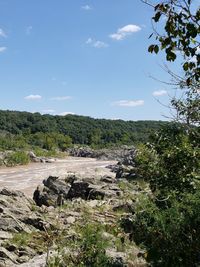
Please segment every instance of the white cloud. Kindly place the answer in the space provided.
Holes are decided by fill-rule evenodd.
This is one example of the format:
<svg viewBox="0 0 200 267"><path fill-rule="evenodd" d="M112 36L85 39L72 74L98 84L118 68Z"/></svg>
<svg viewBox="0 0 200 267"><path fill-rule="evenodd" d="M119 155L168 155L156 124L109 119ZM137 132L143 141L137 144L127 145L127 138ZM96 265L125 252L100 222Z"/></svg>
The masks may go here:
<svg viewBox="0 0 200 267"><path fill-rule="evenodd" d="M104 42L100 41L96 41L93 43L93 47L98 48L104 48L109 47L107 46L109 45Z"/></svg>
<svg viewBox="0 0 200 267"><path fill-rule="evenodd" d="M157 90L159 91L155 91L151 94L154 96L162 96L167 94L167 91L165 90Z"/></svg>
<svg viewBox="0 0 200 267"><path fill-rule="evenodd" d="M117 101L113 103L113 105L123 107L133 107L140 106L144 105L144 100L119 100L121 101Z"/></svg>
<svg viewBox="0 0 200 267"><path fill-rule="evenodd" d="M42 113L49 114L55 113L55 110L51 109L45 109L47 110L42 110Z"/></svg>
<svg viewBox="0 0 200 267"><path fill-rule="evenodd" d="M95 48L104 48L108 47L108 44L104 42L90 38L88 38L87 42L86 40L86 44L87 44Z"/></svg>
<svg viewBox="0 0 200 267"><path fill-rule="evenodd" d="M42 96L40 95L29 95L25 97L24 98L24 99L29 100L38 100L42 98Z"/></svg>
<svg viewBox="0 0 200 267"><path fill-rule="evenodd" d="M88 38L88 41L87 39L86 44L90 44L93 43L93 39L92 38Z"/></svg>
<svg viewBox="0 0 200 267"><path fill-rule="evenodd" d="M109 120L120 120L120 118L112 118Z"/></svg>
<svg viewBox="0 0 200 267"><path fill-rule="evenodd" d="M71 112L64 112L57 114L61 116L71 115L75 115L75 113Z"/></svg>
<svg viewBox="0 0 200 267"><path fill-rule="evenodd" d="M30 35L33 28L32 26L28 26L26 29L26 34L29 35Z"/></svg>
<svg viewBox="0 0 200 267"><path fill-rule="evenodd" d="M88 5L85 5L81 7L82 9L88 11L92 10L92 7Z"/></svg>
<svg viewBox="0 0 200 267"><path fill-rule="evenodd" d="M68 100L71 99L71 96L59 96L51 98L51 100L60 101Z"/></svg>
<svg viewBox="0 0 200 267"><path fill-rule="evenodd" d="M7 36L5 32L4 33L3 29L0 28L0 36L6 38Z"/></svg>
<svg viewBox="0 0 200 267"><path fill-rule="evenodd" d="M141 27L138 26L133 24L128 24L130 25L127 25L123 27L118 29L117 32L109 35L110 37L111 38L118 41L121 40L125 39L128 36L132 34L141 30Z"/></svg>
<svg viewBox="0 0 200 267"><path fill-rule="evenodd" d="M0 47L0 53L1 53L7 50L7 47Z"/></svg>

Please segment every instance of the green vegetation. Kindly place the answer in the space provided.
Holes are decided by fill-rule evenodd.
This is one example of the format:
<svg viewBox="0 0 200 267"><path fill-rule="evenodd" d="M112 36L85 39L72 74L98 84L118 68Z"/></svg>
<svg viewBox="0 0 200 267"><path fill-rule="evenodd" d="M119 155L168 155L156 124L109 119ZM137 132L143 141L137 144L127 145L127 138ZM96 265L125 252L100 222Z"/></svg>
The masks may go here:
<svg viewBox="0 0 200 267"><path fill-rule="evenodd" d="M146 259L151 266L168 267L175 266L179 267L196 266L200 266L200 233L199 229L200 217L199 204L200 206L200 156L199 107L200 102L199 95L199 79L200 75L199 71L200 59L197 49L199 45L199 41L197 37L200 32L200 8L191 8L192 0L181 1L173 0L171 1L163 1L155 4L154 9L155 13L153 20L157 23L163 15L166 19L164 23L164 32L161 37L158 32L154 33L159 44L149 46L149 52L153 52L158 53L159 49L164 50L168 61L172 61L176 60L176 50L179 50L183 56L183 63L184 77L177 76L169 71L179 89L184 89L182 99L172 99L171 103L176 112L176 118L180 121L185 121L183 125L174 124L168 125L159 131L152 138L148 144L140 146L138 150L134 167L138 179L142 178L149 183L151 191L149 194L142 194L136 204L135 209L135 214L128 219L124 217L120 222L126 232L131 233L130 237L140 246L146 250ZM152 6L152 2L142 1ZM190 61L192 57L194 61Z"/></svg>
<svg viewBox="0 0 200 267"><path fill-rule="evenodd" d="M200 192L198 191L194 194L189 193L181 195L181 201L171 195L167 201L160 202L156 199L153 201L146 197L140 200L138 204L136 213L131 223L131 229L129 229L136 244L147 250L146 259L151 265L150 266L168 267L173 266L181 267L194 266L199 266L199 256L200 234L199 226L200 220ZM122 219L122 226L124 223Z"/></svg>
<svg viewBox="0 0 200 267"><path fill-rule="evenodd" d="M88 117L72 115L60 116L42 115L38 113L34 113L11 111L0 111L0 149L3 150L24 149L31 146L34 147L39 147L43 149L50 150L58 149L62 151L73 144L89 145L95 148L105 147L115 145L125 145L123 144L131 145L147 141L150 134L161 127L161 125L166 124L166 122L158 121L139 121L135 122L131 121L97 119L95 119Z"/></svg>
<svg viewBox="0 0 200 267"><path fill-rule="evenodd" d="M160 22L164 17L165 22L161 24L164 29L164 33L160 34L156 31L153 32L150 37L155 36L158 44L151 45L149 48L149 52L153 52L157 54L161 50L165 51L167 61L175 61L177 57L177 51L181 51L183 55L183 59L182 70L185 72L186 82L189 87L194 81L199 81L200 75L200 57L199 53L198 48L200 44L198 36L200 33L200 9L192 5L195 1L189 0L180 1L176 0L172 0L170 1L162 1L159 3L155 3L154 9L155 13L152 19L155 24ZM148 1L143 0L143 2L148 3Z"/></svg>
<svg viewBox="0 0 200 267"><path fill-rule="evenodd" d="M171 101L171 106L175 111L175 119L188 124L199 124L200 118L199 106L200 106L199 90L200 68L200 55L199 51L200 43L199 37L200 31L200 7L192 0L187 0L181 1L177 0L157 1L141 0L154 8L154 15L151 20L154 24L154 32L149 36L156 38L156 43L149 46L149 52L158 54L159 50L164 51L167 61L174 61L181 58L182 61L180 65L181 71L178 75L165 66L166 71L170 76L170 80L169 84L175 86L183 91L182 97L178 98L173 98ZM159 29L156 27L159 22Z"/></svg>
<svg viewBox="0 0 200 267"><path fill-rule="evenodd" d="M106 254L106 249L108 246L108 242L102 238L102 234L104 229L104 227L98 223L90 223L92 224L87 223L86 225L81 227L81 229L76 229L76 231L80 233L80 238L73 241L73 240L66 242L69 244L62 244L65 246L70 246L72 250L69 254L65 253L62 256L59 264L54 266L61 267L65 266L76 267L74 266L80 267L84 267L88 266L93 267L107 267L112 266L111 262Z"/></svg>
<svg viewBox="0 0 200 267"><path fill-rule="evenodd" d="M181 127L175 124L161 130L153 138L150 144L141 146L136 156L135 169L138 179L142 178L150 185L151 191L148 197L147 194L141 194L135 208L135 215L130 220L128 232L130 232L132 240L147 251L146 260L153 266L167 267L174 266L186 267L187 266L199 266L200 260L199 256L200 236L199 228L200 218L199 212L200 196L200 159L199 128L189 128ZM122 225L126 232L127 228L126 220L122 219Z"/></svg>
<svg viewBox="0 0 200 267"><path fill-rule="evenodd" d="M150 187L154 193L163 194L166 192L173 190L178 194L185 191L192 192L199 186L200 172L200 158L199 135L199 128L191 128L189 129L183 126L175 124L170 126L165 127L152 137L151 143L141 146L136 157L136 173L139 178L143 178L150 183Z"/></svg>
<svg viewBox="0 0 200 267"><path fill-rule="evenodd" d="M29 163L30 159L28 155L24 152L23 151L19 151L17 152L11 153L6 156L5 161L6 165L10 167L12 166L19 165L25 165Z"/></svg>

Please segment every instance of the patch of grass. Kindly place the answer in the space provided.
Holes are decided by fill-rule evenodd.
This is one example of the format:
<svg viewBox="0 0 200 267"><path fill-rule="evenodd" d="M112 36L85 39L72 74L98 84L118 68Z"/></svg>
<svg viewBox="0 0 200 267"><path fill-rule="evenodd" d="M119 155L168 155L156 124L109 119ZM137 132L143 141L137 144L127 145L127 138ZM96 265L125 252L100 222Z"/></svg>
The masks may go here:
<svg viewBox="0 0 200 267"><path fill-rule="evenodd" d="M60 245L61 248L59 256L53 257L50 262L48 266L51 267L60 267L64 266L75 267L88 267L86 266L95 267L108 267L112 266L110 260L106 254L106 249L110 243L108 241L102 238L102 234L104 230L103 224L95 223L86 223L83 227L83 224L75 226L75 231L78 237L70 239L71 238L65 239ZM67 251L67 248L71 249Z"/></svg>

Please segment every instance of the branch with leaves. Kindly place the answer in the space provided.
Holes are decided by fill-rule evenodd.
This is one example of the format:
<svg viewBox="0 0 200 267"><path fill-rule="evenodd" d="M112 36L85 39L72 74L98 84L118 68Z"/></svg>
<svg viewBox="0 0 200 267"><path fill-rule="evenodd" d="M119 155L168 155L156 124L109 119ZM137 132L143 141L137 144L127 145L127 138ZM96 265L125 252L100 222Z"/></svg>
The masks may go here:
<svg viewBox="0 0 200 267"><path fill-rule="evenodd" d="M192 0L172 0L162 1L158 4L154 4L146 0L142 0L142 2L149 5L154 8L154 15L152 18L154 29L153 33L148 38L154 37L158 43L150 45L148 49L149 53L155 53L157 54L160 50L164 50L166 54L166 61L176 61L178 51L183 57L183 62L182 67L185 74L185 81L187 86L190 86L194 80L199 82L200 74L200 8L194 8ZM163 33L158 33L155 29L156 23L160 22L163 17Z"/></svg>

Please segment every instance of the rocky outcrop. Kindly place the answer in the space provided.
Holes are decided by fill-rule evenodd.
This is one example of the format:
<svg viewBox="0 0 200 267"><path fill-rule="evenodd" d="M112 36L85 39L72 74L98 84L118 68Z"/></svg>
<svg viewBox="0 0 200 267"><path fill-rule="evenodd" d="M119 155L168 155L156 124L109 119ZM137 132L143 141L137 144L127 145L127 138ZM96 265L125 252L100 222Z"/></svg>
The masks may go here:
<svg viewBox="0 0 200 267"><path fill-rule="evenodd" d="M98 224L103 227L104 231L102 238L109 241L109 246L105 251L107 256L111 258L112 266L119 266L123 267L132 266L142 267L147 265L143 257L139 257L141 251L136 247L134 243L130 243L128 232L129 221L125 221L126 229L124 233L119 229L118 224L122 216L134 216L137 197L141 190L138 184L130 184L127 180L123 181L114 178L114 174L106 175L101 175L97 173L94 175L81 176L76 174L68 173L63 177L50 176L43 181L43 185L38 186L35 191L33 197L34 200L28 199L21 191L12 191L5 188L0 191L0 266L7 267L15 266L26 267L46 266L47 255L56 255L61 261L69 254L71 258L78 257L79 250L81 251L82 247L73 249L75 243L80 244L82 232L86 225L91 224L91 226ZM57 247L60 241L64 245ZM67 266L66 263L62 266Z"/></svg>
<svg viewBox="0 0 200 267"><path fill-rule="evenodd" d="M36 253L35 251L27 253L27 251L22 252L22 246L20 250L13 244L9 242L15 234L25 233L28 234L34 231L44 230L45 222L40 213L33 211L35 205L33 200L27 198L22 192L18 191L13 191L3 188L0 192L0 246L1 244L0 253L0 266L12 266L22 261L24 254L29 254L23 259L27 261L27 260L35 255ZM23 249L26 250L25 246ZM1 245L5 244L5 246Z"/></svg>
<svg viewBox="0 0 200 267"><path fill-rule="evenodd" d="M112 171L116 173L116 178L121 178L134 179L136 175L135 174L135 163L136 149L130 149L128 153L125 155L124 155L123 159L119 161L116 165L108 166Z"/></svg>
<svg viewBox="0 0 200 267"><path fill-rule="evenodd" d="M118 186L115 179L109 176L91 177L86 177L84 178L73 175L69 175L64 177L57 177L51 176L47 178L47 179L43 181L43 187L37 187L34 193L33 198L38 206L43 206L41 205L50 206L56 206L59 196L62 195L63 200L71 200L79 198L86 200L116 198L122 195L122 192Z"/></svg>
<svg viewBox="0 0 200 267"><path fill-rule="evenodd" d="M29 156L31 161L33 162L40 163L38 162L43 163L51 163L57 161L55 160L57 159L53 158L39 157L35 155L36 154L32 151L30 151L28 152L28 156Z"/></svg>
<svg viewBox="0 0 200 267"><path fill-rule="evenodd" d="M70 148L66 151L68 152L70 156L80 157L84 157L95 158L103 160L113 160L120 161L125 158L129 159L128 158L134 149L133 147L124 146L119 148L101 149L92 149L89 147L76 147Z"/></svg>

